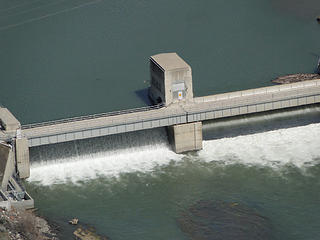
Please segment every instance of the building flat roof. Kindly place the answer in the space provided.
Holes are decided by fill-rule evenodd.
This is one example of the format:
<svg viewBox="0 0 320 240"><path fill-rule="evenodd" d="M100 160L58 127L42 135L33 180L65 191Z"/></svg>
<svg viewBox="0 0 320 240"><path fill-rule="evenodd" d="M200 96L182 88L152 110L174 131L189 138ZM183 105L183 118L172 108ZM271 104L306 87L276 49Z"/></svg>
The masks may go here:
<svg viewBox="0 0 320 240"><path fill-rule="evenodd" d="M163 53L159 54L151 56L151 59L159 65L163 70L168 71L187 68L191 69L191 68L178 54L174 53Z"/></svg>

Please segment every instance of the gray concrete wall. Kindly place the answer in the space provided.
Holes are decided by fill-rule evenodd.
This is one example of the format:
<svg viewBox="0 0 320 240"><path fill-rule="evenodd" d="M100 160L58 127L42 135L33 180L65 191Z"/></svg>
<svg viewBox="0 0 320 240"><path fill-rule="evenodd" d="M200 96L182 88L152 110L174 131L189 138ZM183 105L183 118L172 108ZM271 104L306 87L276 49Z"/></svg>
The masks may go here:
<svg viewBox="0 0 320 240"><path fill-rule="evenodd" d="M191 68L186 68L184 69L173 70L167 71L165 73L165 83L166 101L166 105L173 103L183 102L188 100L192 100L193 98L192 77L192 73ZM174 99L173 96L172 86L174 83L178 83L183 81L186 87L186 95L183 99L183 100Z"/></svg>
<svg viewBox="0 0 320 240"><path fill-rule="evenodd" d="M14 153L13 149L2 144L0 144L0 160L1 162L0 167L1 165L0 171L0 175L2 178L1 185L1 189L4 191L8 190L7 189L8 182L15 171L15 164Z"/></svg>
<svg viewBox="0 0 320 240"><path fill-rule="evenodd" d="M318 88L317 92L319 93L320 79L316 79L312 80L294 83L289 84L277 85L270 86L266 87L237 91L199 97L194 98L194 103L202 103L215 102L224 100L228 100L231 102L233 99L238 102L241 98L257 96L256 102L260 99L264 100L268 96L271 101L273 98L278 96L283 98L292 96L292 97L296 96L301 93L306 94L310 93L313 89L317 89Z"/></svg>
<svg viewBox="0 0 320 240"><path fill-rule="evenodd" d="M15 131L19 128L21 127L20 123L14 116L7 108L1 108L0 106L0 124L4 127L5 131Z"/></svg>
<svg viewBox="0 0 320 240"><path fill-rule="evenodd" d="M14 207L16 209L33 209L34 207L34 200L26 191L25 193L28 197L28 198L22 201L10 200L9 199L11 207Z"/></svg>
<svg viewBox="0 0 320 240"><path fill-rule="evenodd" d="M193 99L192 78L192 74L191 67L180 57L175 53L162 53L150 57L150 69L151 83L149 91L149 94L154 103L158 103L157 99L161 98L163 103L167 106L173 103L181 102ZM184 83L185 87L182 91L184 94L183 99L174 98L173 84L178 84L180 83Z"/></svg>
<svg viewBox="0 0 320 240"><path fill-rule="evenodd" d="M320 103L320 92L318 95L304 96L286 99L282 100L268 101L255 103L241 104L222 107L209 107L196 110L197 109L188 109L187 121L190 122L201 121L222 118L248 114L261 112L265 112L280 109L303 106L311 104Z"/></svg>
<svg viewBox="0 0 320 240"><path fill-rule="evenodd" d="M11 147L9 145L0 143L0 178L1 186L3 186L2 182L4 181L5 172L8 160L10 156L9 156L11 149ZM6 179L5 181L6 183L8 179Z"/></svg>
<svg viewBox="0 0 320 240"><path fill-rule="evenodd" d="M168 127L168 132L169 140L172 146L173 150L177 153L181 153L189 151L193 151L202 149L202 123L200 122L195 122L193 123L192 123L176 125Z"/></svg>
<svg viewBox="0 0 320 240"><path fill-rule="evenodd" d="M184 123L187 121L185 112L178 106L169 109L168 108L164 108L147 112L128 114L127 117L123 115L105 118L106 119L101 118L94 121L90 120L60 124L51 126L47 126L36 128L32 128L23 130L23 134L28 138L29 143L29 147L58 143L59 142L64 142L109 135L136 131L169 126Z"/></svg>
<svg viewBox="0 0 320 240"><path fill-rule="evenodd" d="M19 175L20 178L28 178L30 175L30 169L29 156L29 152L28 139L24 137L19 139L18 137L16 140L16 154L17 168Z"/></svg>
<svg viewBox="0 0 320 240"><path fill-rule="evenodd" d="M159 99L161 99L161 102L165 102L165 85L164 83L165 79L164 74L164 70L161 68L154 62L150 58L150 79L149 96L153 103L156 104L160 103Z"/></svg>

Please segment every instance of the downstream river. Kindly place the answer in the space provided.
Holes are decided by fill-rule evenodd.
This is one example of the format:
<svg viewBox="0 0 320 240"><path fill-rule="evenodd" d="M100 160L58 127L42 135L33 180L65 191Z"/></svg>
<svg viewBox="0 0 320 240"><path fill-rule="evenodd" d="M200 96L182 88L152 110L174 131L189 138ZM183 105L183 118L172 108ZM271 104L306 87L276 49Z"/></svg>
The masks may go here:
<svg viewBox="0 0 320 240"><path fill-rule="evenodd" d="M40 147L31 148L31 177L25 182L28 192L34 197L39 213L60 226L61 239L73 239L72 232L76 229L67 222L76 216L82 225L95 228L97 232L114 240L122 239L319 239L320 205L320 106L315 106L289 111L204 123L203 151L176 155L169 146L165 128ZM228 1L216 0L157 0L0 0L0 104L10 109L23 124L145 106L149 103L145 93L149 83L149 56L164 52L176 52L192 66L194 95L199 96L271 85L271 80L281 75L296 73L313 73L320 54L320 26L315 19L320 13L320 2L315 0L232 0Z"/></svg>

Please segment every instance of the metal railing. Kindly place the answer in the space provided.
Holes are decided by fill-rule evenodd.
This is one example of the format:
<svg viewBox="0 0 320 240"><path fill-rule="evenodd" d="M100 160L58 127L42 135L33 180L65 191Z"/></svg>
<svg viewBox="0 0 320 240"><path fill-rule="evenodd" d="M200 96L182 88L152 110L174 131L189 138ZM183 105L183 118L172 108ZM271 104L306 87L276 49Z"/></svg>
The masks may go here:
<svg viewBox="0 0 320 240"><path fill-rule="evenodd" d="M240 97L244 97L256 95L270 94L272 93L276 94L277 93L288 92L292 91L301 90L311 87L319 87L320 85L320 79L314 79L316 80L311 80L307 81L285 84L271 86L244 90L231 92L221 93L213 95L206 96L200 97L196 97L195 100L197 102L208 102L215 101L232 99Z"/></svg>
<svg viewBox="0 0 320 240"><path fill-rule="evenodd" d="M196 110L187 110L185 114L191 114L207 112L207 111L221 110L242 106L248 106L255 105L263 103L270 103L275 101L295 99L299 97L304 97L318 95L315 92L306 94L308 91L304 88L295 88L288 90L289 96L283 96L281 91L276 92L272 92L258 93L247 96L238 97L226 99L218 99L210 101L204 102L197 102L202 103L215 104L209 107L211 109L208 110L208 106L204 106L204 108L199 108ZM22 129L28 129L65 123L94 119L103 117L107 117L125 114L131 113L148 111L162 108L165 105L163 104L156 105L138 108L110 112L90 115L70 118L39 123L28 124L22 126ZM315 89L319 88L318 82L315 83ZM229 101L234 99L235 102ZM252 101L256 101L253 104ZM317 93L319 90L316 90ZM240 98L244 98L243 100ZM264 97L269 96L266 98Z"/></svg>
<svg viewBox="0 0 320 240"><path fill-rule="evenodd" d="M49 121L39 123L35 123L23 125L20 127L23 129L28 129L40 127L53 125L65 123L81 121L86 120L94 119L103 117L107 117L125 114L140 112L148 111L162 108L165 105L163 103L159 104L145 107L136 108L125 110L115 111L97 114L68 118L64 119Z"/></svg>
<svg viewBox="0 0 320 240"><path fill-rule="evenodd" d="M211 106L208 108L201 109L197 110L188 110L186 111L189 117L190 114L191 115L205 113L215 111L219 111L228 110L234 108L244 107L249 106L254 106L258 105L263 104L273 103L281 101L286 101L295 100L299 98L308 97L312 97L319 96L319 93L312 93L310 94L299 94L295 96L285 97L273 97L270 99L263 100L261 99L253 103L248 101L249 102L242 102L225 106ZM311 103L314 104L316 103ZM308 104L303 104L306 105Z"/></svg>

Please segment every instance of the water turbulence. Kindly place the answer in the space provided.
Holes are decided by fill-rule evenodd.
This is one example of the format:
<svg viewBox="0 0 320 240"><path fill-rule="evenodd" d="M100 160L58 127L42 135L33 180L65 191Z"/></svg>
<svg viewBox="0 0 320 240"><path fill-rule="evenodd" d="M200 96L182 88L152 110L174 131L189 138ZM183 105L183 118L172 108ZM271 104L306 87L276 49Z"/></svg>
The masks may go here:
<svg viewBox="0 0 320 240"><path fill-rule="evenodd" d="M316 105L311 107L304 107L295 109L275 111L266 113L259 113L257 114L240 116L228 119L221 119L214 121L207 121L203 126L203 139L208 140L235 137L242 135L246 135L265 132L275 130L291 128L301 126L303 126L314 123L318 123L320 118L320 105Z"/></svg>
<svg viewBox="0 0 320 240"><path fill-rule="evenodd" d="M203 150L199 152L200 159L207 162L216 161L225 164L233 164L237 163L247 165L257 165L277 168L287 165L292 165L299 168L302 168L319 164L320 156L319 142L318 137L320 133L320 123L291 128L275 130L261 133L258 133L242 136L205 141L203 143Z"/></svg>
<svg viewBox="0 0 320 240"><path fill-rule="evenodd" d="M277 113L272 116L266 115L234 120L227 120L205 124L203 128L204 140L202 150L194 154L177 154L172 151L168 142L166 130L162 128L90 139L31 148L30 152L31 160L31 175L29 181L47 185L70 182L76 183L101 177L116 178L123 174L135 172L151 172L157 167L167 165L172 162L190 161L193 166L204 163L240 164L248 166L263 166L278 169L289 165L301 169L314 166L320 163L320 151L318 137L320 133L319 108L298 110L292 113ZM302 126L297 126L297 122L307 124Z"/></svg>
<svg viewBox="0 0 320 240"><path fill-rule="evenodd" d="M210 162L214 161L226 164L241 164L249 166L256 165L277 168L289 165L299 168L304 168L319 164L320 158L320 143L318 137L320 133L320 110L317 106L316 108L309 108L286 112L282 112L265 115L260 115L248 118L245 117L240 119L221 122L211 123L204 125L204 134L203 149L198 153L198 157L205 162Z"/></svg>
<svg viewBox="0 0 320 240"><path fill-rule="evenodd" d="M243 204L214 201L200 200L185 211L181 213L178 219L178 223L182 231L186 233L192 240L214 240L249 239L254 239L258 240L271 239L272 228L269 219L261 215L255 210Z"/></svg>
<svg viewBox="0 0 320 240"><path fill-rule="evenodd" d="M118 177L121 173L137 172L141 171L146 172L150 171L154 168L168 163L172 160L180 160L182 155L178 155L171 151L167 139L167 135L165 129L150 130L109 136L97 138L37 147L30 149L31 163L31 175L28 181L37 182L43 185L47 185L70 182L75 183L100 177Z"/></svg>

